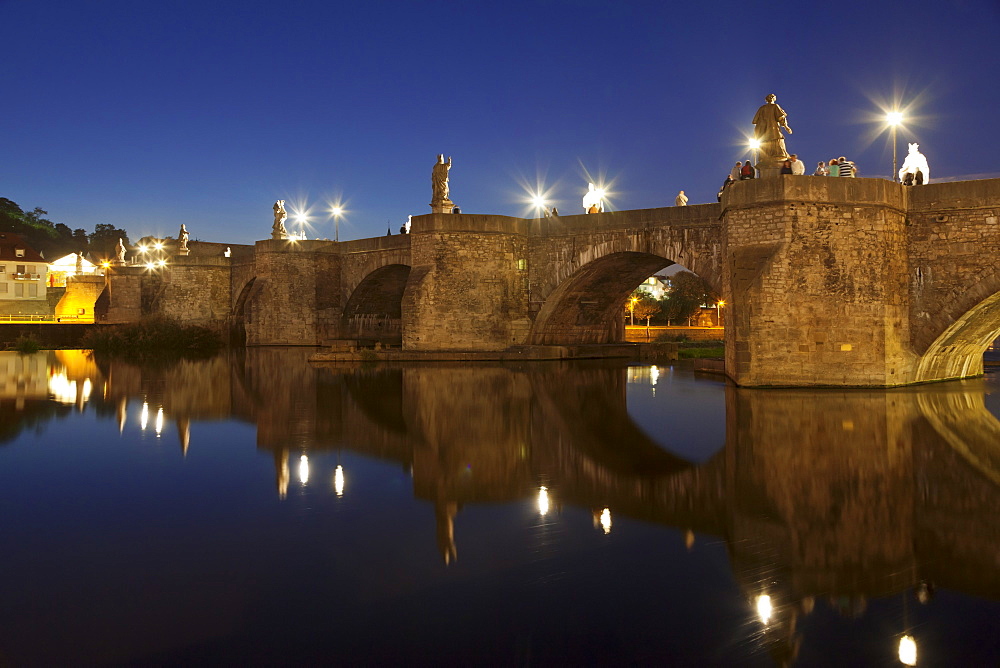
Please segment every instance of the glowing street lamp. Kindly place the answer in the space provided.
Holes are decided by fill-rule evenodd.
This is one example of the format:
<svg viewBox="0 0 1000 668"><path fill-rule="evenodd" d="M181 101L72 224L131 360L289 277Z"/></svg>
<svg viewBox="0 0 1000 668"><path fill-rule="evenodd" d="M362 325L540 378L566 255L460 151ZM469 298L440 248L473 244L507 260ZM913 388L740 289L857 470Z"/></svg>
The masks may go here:
<svg viewBox="0 0 1000 668"><path fill-rule="evenodd" d="M343 212L343 207L339 205L333 205L330 209L330 213L331 217L333 217L335 225L335 241L339 242L339 220Z"/></svg>
<svg viewBox="0 0 1000 668"><path fill-rule="evenodd" d="M630 326L634 326L634 309L636 304L639 300L638 296L633 296L630 300Z"/></svg>
<svg viewBox="0 0 1000 668"><path fill-rule="evenodd" d="M758 161L758 154L761 144L760 140L755 138L751 138L748 142L748 146L751 151L753 161L752 164L755 171Z"/></svg>
<svg viewBox="0 0 1000 668"><path fill-rule="evenodd" d="M721 313L721 309L725 304L725 300L719 300L716 305L717 311L717 326L722 326Z"/></svg>
<svg viewBox="0 0 1000 668"><path fill-rule="evenodd" d="M531 198L531 203L538 212L540 218L547 210L547 203L543 196L539 195L533 195Z"/></svg>
<svg viewBox="0 0 1000 668"><path fill-rule="evenodd" d="M891 129L891 139L893 151L893 163L892 180L898 183L897 160L897 140L896 142L897 127L902 123L903 115L900 111L894 111L886 114L886 121Z"/></svg>

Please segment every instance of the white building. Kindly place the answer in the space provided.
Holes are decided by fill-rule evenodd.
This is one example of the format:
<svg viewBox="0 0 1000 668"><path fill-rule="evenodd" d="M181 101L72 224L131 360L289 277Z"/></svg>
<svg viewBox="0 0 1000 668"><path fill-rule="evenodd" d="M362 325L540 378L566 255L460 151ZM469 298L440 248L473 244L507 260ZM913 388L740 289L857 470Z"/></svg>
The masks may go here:
<svg viewBox="0 0 1000 668"><path fill-rule="evenodd" d="M48 313L46 294L47 263L39 252L27 245L22 235L3 231L0 235L0 315L42 315Z"/></svg>

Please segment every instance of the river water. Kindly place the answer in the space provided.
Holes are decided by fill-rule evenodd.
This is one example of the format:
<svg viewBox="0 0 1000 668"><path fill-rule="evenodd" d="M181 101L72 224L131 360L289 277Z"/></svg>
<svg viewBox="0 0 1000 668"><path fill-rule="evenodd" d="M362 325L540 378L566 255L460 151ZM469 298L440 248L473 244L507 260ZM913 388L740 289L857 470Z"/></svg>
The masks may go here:
<svg viewBox="0 0 1000 668"><path fill-rule="evenodd" d="M897 665L901 636L914 638L919 665L997 665L1000 661L1000 376L890 391L744 390L684 366L630 366L620 362L374 366L310 366L302 349L251 349L201 361L140 364L94 358L82 350L0 356L0 665L234 664L503 665Z"/></svg>

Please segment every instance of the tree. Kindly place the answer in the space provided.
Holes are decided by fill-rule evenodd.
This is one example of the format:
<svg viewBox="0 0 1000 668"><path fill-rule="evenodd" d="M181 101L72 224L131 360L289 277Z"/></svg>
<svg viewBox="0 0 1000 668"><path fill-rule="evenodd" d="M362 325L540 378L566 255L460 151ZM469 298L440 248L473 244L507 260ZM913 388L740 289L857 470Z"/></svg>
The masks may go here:
<svg viewBox="0 0 1000 668"><path fill-rule="evenodd" d="M89 235L90 252L96 257L101 258L108 258L113 256L120 238L126 246L130 245L127 232L110 224L96 224L94 232Z"/></svg>
<svg viewBox="0 0 1000 668"><path fill-rule="evenodd" d="M669 322L683 321L698 311L702 304L715 304L719 298L705 282L702 278L690 272L684 271L676 274L671 278L671 289L661 301L661 308Z"/></svg>
<svg viewBox="0 0 1000 668"><path fill-rule="evenodd" d="M633 309L634 318L645 319L647 328L648 328L652 317L660 313L661 309L659 302L649 295L645 295L635 302Z"/></svg>

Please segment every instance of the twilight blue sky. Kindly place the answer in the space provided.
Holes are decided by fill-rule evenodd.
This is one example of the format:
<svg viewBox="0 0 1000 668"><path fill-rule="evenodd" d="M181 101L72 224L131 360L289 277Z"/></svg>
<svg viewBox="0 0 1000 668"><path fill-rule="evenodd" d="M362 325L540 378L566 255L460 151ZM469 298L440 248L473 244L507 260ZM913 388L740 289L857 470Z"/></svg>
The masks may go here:
<svg viewBox="0 0 1000 668"><path fill-rule="evenodd" d="M4 58L0 76L4 98L0 196L49 211L51 220L89 229L102 221L126 228L133 240L144 234L173 235L183 221L196 239L245 244L270 235L273 200L306 201L315 214L311 236L334 237L323 203L342 195L349 212L341 224L342 240L384 234L389 220L394 232L409 214L429 213L430 170L438 152L454 156L451 195L464 212L527 215L525 188L542 180L562 213L579 212L588 173L611 182L615 210L669 205L680 188L696 203L711 201L734 160L745 157L750 120L768 92L776 93L794 131L787 144L813 169L817 161L844 154L857 162L863 176L889 176L892 151L877 117L895 98L911 108L899 138L900 163L908 141L919 141L930 163L932 180L999 176L996 116L1000 105L1000 4L997 0L829 2L655 2L552 0L490 2L139 0L0 0Z"/></svg>

